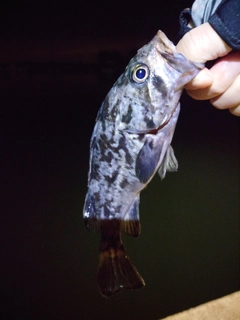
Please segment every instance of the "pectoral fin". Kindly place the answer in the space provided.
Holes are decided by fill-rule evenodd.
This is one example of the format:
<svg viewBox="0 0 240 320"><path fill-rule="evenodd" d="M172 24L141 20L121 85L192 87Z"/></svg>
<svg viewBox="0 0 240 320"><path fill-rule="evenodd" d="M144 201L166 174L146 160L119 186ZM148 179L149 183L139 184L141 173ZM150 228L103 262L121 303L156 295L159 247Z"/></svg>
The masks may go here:
<svg viewBox="0 0 240 320"><path fill-rule="evenodd" d="M177 171L178 167L178 162L174 154L173 148L170 144L167 150L163 160L159 168L158 173L161 179L165 178L166 172L173 172Z"/></svg>
<svg viewBox="0 0 240 320"><path fill-rule="evenodd" d="M135 171L136 169L136 174L141 183L147 183L152 176L155 172L160 158L163 143L162 143L155 145L154 140L150 137L149 136L146 140L137 157Z"/></svg>
<svg viewBox="0 0 240 320"><path fill-rule="evenodd" d="M126 233L133 236L134 237L139 237L141 230L140 220L139 215L139 206L140 198L139 194L138 194L135 199L129 210L125 216L123 221L121 221L121 230Z"/></svg>

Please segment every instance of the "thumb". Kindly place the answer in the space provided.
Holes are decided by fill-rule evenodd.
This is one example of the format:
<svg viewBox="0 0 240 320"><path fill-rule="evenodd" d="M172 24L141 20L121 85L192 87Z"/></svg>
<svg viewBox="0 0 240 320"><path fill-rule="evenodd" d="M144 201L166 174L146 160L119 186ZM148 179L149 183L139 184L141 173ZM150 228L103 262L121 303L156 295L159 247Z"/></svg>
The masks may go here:
<svg viewBox="0 0 240 320"><path fill-rule="evenodd" d="M205 62L216 59L216 58L224 56L232 50L222 39L211 26L209 23L205 23L195 28L194 28L184 35L182 39L179 42L176 47L178 51L184 55L188 59L197 62L205 63Z"/></svg>

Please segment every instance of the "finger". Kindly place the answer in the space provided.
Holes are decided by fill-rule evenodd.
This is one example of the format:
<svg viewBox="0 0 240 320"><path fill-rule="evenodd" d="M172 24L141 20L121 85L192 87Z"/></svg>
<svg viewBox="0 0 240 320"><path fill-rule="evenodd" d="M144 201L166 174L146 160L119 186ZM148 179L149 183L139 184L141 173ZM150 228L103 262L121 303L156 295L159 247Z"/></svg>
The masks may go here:
<svg viewBox="0 0 240 320"><path fill-rule="evenodd" d="M184 55L188 59L197 62L201 62L205 63L207 61L213 60L219 57L221 57L227 54L232 50L221 38L214 30L209 23L205 23L192 29L184 35L182 39L178 43L176 47L178 51Z"/></svg>
<svg viewBox="0 0 240 320"><path fill-rule="evenodd" d="M238 75L238 76L228 89L223 93L220 95L216 97L211 99L210 101L212 104L214 106L219 109L222 109L233 108L239 105L240 103L240 75Z"/></svg>
<svg viewBox="0 0 240 320"><path fill-rule="evenodd" d="M206 68L203 68L199 73L192 81L186 84L185 89L188 90L193 90L202 89L211 86L213 82L214 78L211 72Z"/></svg>
<svg viewBox="0 0 240 320"><path fill-rule="evenodd" d="M198 90L188 91L188 94L195 99L200 100L204 100L211 99L220 95L228 89L232 84L240 73L240 52L231 52L226 56L222 58L217 62L215 64L210 70L214 79L212 84L209 87Z"/></svg>
<svg viewBox="0 0 240 320"><path fill-rule="evenodd" d="M240 116L240 105L237 106L233 108L230 108L229 110L232 114L236 116Z"/></svg>

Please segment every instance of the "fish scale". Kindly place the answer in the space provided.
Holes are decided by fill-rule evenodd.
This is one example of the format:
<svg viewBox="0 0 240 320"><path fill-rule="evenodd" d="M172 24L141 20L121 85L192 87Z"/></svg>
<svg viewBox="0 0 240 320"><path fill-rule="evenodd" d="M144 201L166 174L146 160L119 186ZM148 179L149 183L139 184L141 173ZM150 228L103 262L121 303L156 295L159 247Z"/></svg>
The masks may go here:
<svg viewBox="0 0 240 320"><path fill-rule="evenodd" d="M86 226L89 230L101 233L99 256L98 277L98 287L101 294L106 297L113 295L125 289L138 289L144 286L144 281L127 255L121 240L121 231L138 238L141 230L139 215L140 192L146 187L157 171L163 180L167 171L176 171L178 166L171 144L180 109L179 101L184 85L193 79L203 67L203 65L188 61L184 56L177 52L173 44L161 30L149 43L138 50L136 56L132 58L125 70L108 93L98 113L90 144L90 155L88 181L88 188L83 213Z"/></svg>

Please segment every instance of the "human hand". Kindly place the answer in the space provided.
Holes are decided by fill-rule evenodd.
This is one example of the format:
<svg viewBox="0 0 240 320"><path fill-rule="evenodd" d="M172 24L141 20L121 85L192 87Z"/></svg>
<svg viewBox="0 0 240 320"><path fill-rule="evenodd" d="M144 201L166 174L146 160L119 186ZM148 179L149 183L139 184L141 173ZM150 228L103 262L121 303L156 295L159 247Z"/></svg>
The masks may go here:
<svg viewBox="0 0 240 320"><path fill-rule="evenodd" d="M197 62L202 62L204 63L219 58L215 64L209 69L205 68L190 82L185 87L185 88L191 97L197 100L209 100L213 106L219 109L228 109L233 114L240 117L240 52L232 52L232 50L220 37L214 30L209 23L204 23L185 34L176 46L178 51L184 55L188 59Z"/></svg>

